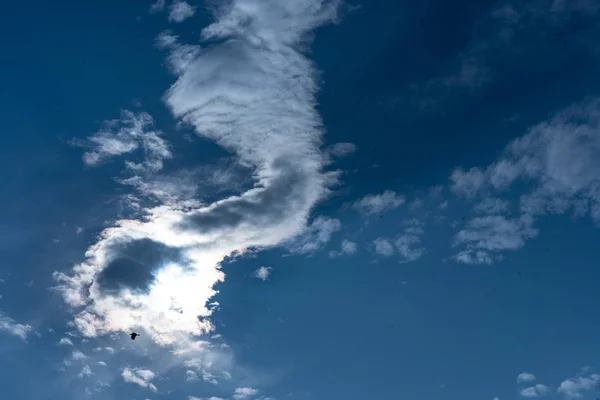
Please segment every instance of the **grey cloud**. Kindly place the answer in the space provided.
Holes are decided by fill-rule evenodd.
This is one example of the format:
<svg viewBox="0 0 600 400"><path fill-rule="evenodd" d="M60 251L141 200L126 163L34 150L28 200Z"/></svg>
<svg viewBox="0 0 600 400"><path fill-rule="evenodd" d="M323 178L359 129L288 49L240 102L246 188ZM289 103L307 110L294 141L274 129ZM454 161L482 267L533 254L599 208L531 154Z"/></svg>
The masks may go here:
<svg viewBox="0 0 600 400"><path fill-rule="evenodd" d="M354 143L340 142L342 143L337 143L329 147L329 153L333 156L339 158L345 157L352 154L356 151L357 147Z"/></svg>
<svg viewBox="0 0 600 400"><path fill-rule="evenodd" d="M185 257L181 249L173 248L146 238L125 242L117 242L108 248L108 259L103 270L97 276L96 282L102 292L114 294L126 288L135 291L146 292L155 278L155 273L168 262L173 262L184 265L189 262Z"/></svg>
<svg viewBox="0 0 600 400"><path fill-rule="evenodd" d="M306 202L304 190L311 177L296 168L291 160L276 160L271 167L276 174L276 178L270 181L268 187L252 189L241 196L236 196L217 202L209 208L199 212L191 214L178 225L183 230L191 230L209 233L215 231L232 230L238 228L241 224L267 228L284 220L288 210Z"/></svg>
<svg viewBox="0 0 600 400"><path fill-rule="evenodd" d="M474 211L481 214L502 214L507 212L510 208L510 203L506 200L501 199L497 198L485 198L479 203L474 207Z"/></svg>

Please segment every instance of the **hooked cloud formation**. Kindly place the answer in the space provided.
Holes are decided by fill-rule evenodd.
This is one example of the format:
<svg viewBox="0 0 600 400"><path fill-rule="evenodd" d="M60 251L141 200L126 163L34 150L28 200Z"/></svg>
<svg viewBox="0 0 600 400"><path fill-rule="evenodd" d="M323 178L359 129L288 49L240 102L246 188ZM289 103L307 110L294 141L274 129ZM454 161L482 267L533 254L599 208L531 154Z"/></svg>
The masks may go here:
<svg viewBox="0 0 600 400"><path fill-rule="evenodd" d="M194 338L213 330L209 301L216 292L213 286L224 279L219 263L232 252L242 253L249 247L262 248L281 245L304 233L293 249L299 252L309 252L323 245L339 227L339 221L326 218L316 218L307 230L310 213L316 203L329 194L328 186L335 181L335 174L325 172L326 156L322 150L322 122L316 110L317 83L315 66L302 52L310 37L310 30L336 19L339 1L309 0L232 0L212 9L216 21L202 31L202 39L211 42L210 47L183 44L173 35L164 33L158 41L168 53L169 67L177 78L164 97L169 109L180 122L193 127L197 135L213 141L236 156L238 164L251 171L255 184L249 190L209 203L183 201L174 196L156 206L141 209L144 218L120 220L102 232L98 241L87 250L86 259L69 273L54 272L65 301L75 309L74 325L84 337L94 337L118 331L143 330L158 344L176 346L175 356L191 357L186 366L200 368L229 364L230 357L220 363L209 357L197 357L197 353L215 350L209 344ZM145 114L125 113L120 119L85 142L89 150L83 161L93 166L111 157L127 155L140 148L144 149L145 161L139 164L127 163L128 170L141 179L161 171L163 160L170 158L173 150L151 127L151 118ZM125 369L122 374L125 380L152 389L151 377L142 370ZM134 185L141 197L149 195L146 185Z"/></svg>

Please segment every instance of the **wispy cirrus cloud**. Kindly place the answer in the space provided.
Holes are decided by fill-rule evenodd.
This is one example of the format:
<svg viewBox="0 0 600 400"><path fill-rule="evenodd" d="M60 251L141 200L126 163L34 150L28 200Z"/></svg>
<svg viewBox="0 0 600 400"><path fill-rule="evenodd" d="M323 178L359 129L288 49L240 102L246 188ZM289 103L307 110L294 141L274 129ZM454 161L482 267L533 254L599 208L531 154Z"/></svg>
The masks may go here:
<svg viewBox="0 0 600 400"><path fill-rule="evenodd" d="M239 193L205 203L201 201L183 201L177 196L166 197L154 196L159 204L150 208L140 206L141 220L121 220L101 233L98 241L87 250L85 260L68 272L57 272L53 275L66 302L74 308L74 325L84 337L96 337L116 332L143 331L158 344L173 347L173 355L188 368L216 374L212 369L229 369L233 362L230 350L199 340L199 336L214 330L209 301L215 293L214 285L224 279L219 263L233 252L243 253L249 247L263 248L292 243L294 252L309 253L323 246L340 226L339 221L318 216L306 227L315 203L328 196L332 175L324 171L326 157L321 148L322 122L316 110L317 77L314 65L302 52L310 39L311 30L337 18L338 1L304 0L232 0L213 7L215 21L201 32L203 40L211 41L211 47L183 44L173 35L163 35L160 44L168 53L169 66L176 79L164 98L169 109L180 122L193 128L197 135L213 141L235 156L238 164L250 171L254 186ZM156 174L175 151L151 126L151 117L146 114L125 113L123 119L87 139L88 152L84 159L89 165L97 165L113 156L129 155L139 149L144 149L144 162L127 164L128 171L148 182L146 174ZM150 370L124 369L122 379L154 390ZM132 185L143 198L153 192L146 185Z"/></svg>
<svg viewBox="0 0 600 400"><path fill-rule="evenodd" d="M365 215L370 215L379 214L396 208L405 203L405 197L397 195L394 191L387 190L379 194L369 194L353 204L353 208Z"/></svg>
<svg viewBox="0 0 600 400"><path fill-rule="evenodd" d="M456 169L451 176L451 188L457 195L470 199L480 198L481 202L473 209L484 216L471 219L455 238L455 245L466 245L467 249L454 256L455 261L470 263L493 263L497 258L492 253L507 250L515 250L522 247L526 241L537 236L537 229L532 226L536 218L549 214L564 214L570 211L575 216L589 215L595 223L600 223L600 135L600 98L590 98L557 112L552 118L533 127L523 136L510 142L497 160L486 167L473 167L468 170ZM520 182L519 216L509 218L503 215L509 212L509 204L504 200L493 197L506 192L515 187Z"/></svg>
<svg viewBox="0 0 600 400"><path fill-rule="evenodd" d="M444 107L444 100L458 92L477 92L492 82L501 69L514 62L540 62L531 60L532 48L539 50L548 46L548 36L572 24L576 24L582 28L576 36L569 38L565 36L565 41L595 56L600 55L598 47L594 40L600 30L600 25L597 21L600 8L596 2L588 0L535 0L529 1L508 0L500 2L496 2L477 17L473 27L472 38L454 58L443 64L444 68L439 74L424 82L412 86L413 96L418 106L423 110L438 111Z"/></svg>
<svg viewBox="0 0 600 400"><path fill-rule="evenodd" d="M72 144L90 149L83 156L83 161L90 166L97 166L111 158L134 152L139 149L143 150L145 159L142 163L127 162L128 167L137 171L146 169L156 171L162 168L164 160L172 157L171 149L158 130L153 129L154 120L148 113L136 113L126 110L122 110L120 119L105 121L103 128L85 140L74 140Z"/></svg>

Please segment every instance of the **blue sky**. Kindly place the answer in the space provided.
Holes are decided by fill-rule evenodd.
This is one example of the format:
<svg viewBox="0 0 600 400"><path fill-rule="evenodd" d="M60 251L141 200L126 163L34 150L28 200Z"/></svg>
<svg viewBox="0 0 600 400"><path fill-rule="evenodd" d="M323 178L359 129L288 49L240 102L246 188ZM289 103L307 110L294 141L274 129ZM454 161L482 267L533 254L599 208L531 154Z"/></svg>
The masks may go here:
<svg viewBox="0 0 600 400"><path fill-rule="evenodd" d="M325 0L239 0L134 2L35 2L7 4L0 16L0 39L6 58L2 64L0 157L5 195L1 198L0 327L0 386L10 399L82 399L265 400L405 398L462 400L595 399L600 375L599 270L597 265L600 216L600 5L590 0L372 2ZM141 335L133 342L128 335L133 330Z"/></svg>

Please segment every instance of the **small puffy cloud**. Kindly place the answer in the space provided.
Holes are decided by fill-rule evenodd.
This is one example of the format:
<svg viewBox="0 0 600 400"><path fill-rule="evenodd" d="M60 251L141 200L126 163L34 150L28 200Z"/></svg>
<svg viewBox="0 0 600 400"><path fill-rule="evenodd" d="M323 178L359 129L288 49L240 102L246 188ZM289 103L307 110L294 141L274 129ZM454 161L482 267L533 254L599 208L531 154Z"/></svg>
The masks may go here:
<svg viewBox="0 0 600 400"><path fill-rule="evenodd" d="M258 278L264 281L266 281L269 277L272 271L272 267L264 266L260 266L254 273L254 277Z"/></svg>
<svg viewBox="0 0 600 400"><path fill-rule="evenodd" d="M329 254L330 257L333 258L345 255L351 255L356 253L357 251L357 245L355 242L345 239L344 239L341 244L341 249L338 251L331 251Z"/></svg>
<svg viewBox="0 0 600 400"><path fill-rule="evenodd" d="M81 371L78 375L80 378L87 377L91 376L93 374L89 365L84 365L84 366Z"/></svg>
<svg viewBox="0 0 600 400"><path fill-rule="evenodd" d="M371 194L364 197L360 200L354 203L353 207L361 213L367 215L379 214L396 208L405 203L406 199L402 196L398 196L395 192L387 190L380 194L373 195Z"/></svg>
<svg viewBox="0 0 600 400"><path fill-rule="evenodd" d="M107 364L103 361L99 361L97 364L101 366L107 366Z"/></svg>
<svg viewBox="0 0 600 400"><path fill-rule="evenodd" d="M530 398L535 398L545 396L549 394L551 389L547 386L543 384L536 384L536 385L522 389L519 394L523 397Z"/></svg>
<svg viewBox="0 0 600 400"><path fill-rule="evenodd" d="M375 248L375 252L380 255L386 257L392 256L394 252L394 248L392 244L388 239L382 238L378 238L373 241Z"/></svg>
<svg viewBox="0 0 600 400"><path fill-rule="evenodd" d="M567 399L575 399L583 397L583 393L591 390L600 385L600 374L595 373L588 376L580 376L567 379L562 382L557 390L564 395Z"/></svg>
<svg viewBox="0 0 600 400"><path fill-rule="evenodd" d="M80 351L76 350L72 352L71 357L73 360L80 361L87 359L88 357L83 353Z"/></svg>
<svg viewBox="0 0 600 400"><path fill-rule="evenodd" d="M154 392L158 391L157 390L156 386L151 383L155 376L155 375L152 371L143 369L136 369L124 368L122 375L125 382L133 383L138 385L144 388L147 388Z"/></svg>
<svg viewBox="0 0 600 400"><path fill-rule="evenodd" d="M517 382L520 383L527 382L532 382L536 380L536 376L534 374L526 372L521 372L517 377Z"/></svg>
<svg viewBox="0 0 600 400"><path fill-rule="evenodd" d="M240 387L242 388L237 388L232 396L233 399L238 400L242 400L247 399L252 396L254 396L258 394L258 390L250 387Z"/></svg>
<svg viewBox="0 0 600 400"><path fill-rule="evenodd" d="M484 263L489 264L493 262L494 258L493 254L500 251L508 250L513 251L519 249L524 246L526 240L536 237L538 230L532 227L533 219L530 215L522 215L521 217L509 219L503 216L489 216L473 218L468 222L466 227L457 233L454 238L454 246L458 246L465 245L467 249L460 252L452 258L456 261L471 264L480 264Z"/></svg>
<svg viewBox="0 0 600 400"><path fill-rule="evenodd" d="M72 341L68 338L61 338L58 344L59 345L64 345L73 346L73 345Z"/></svg>
<svg viewBox="0 0 600 400"><path fill-rule="evenodd" d="M404 230L393 242L389 239L385 238L378 238L374 241L376 254L386 257L396 254L400 256L400 263L407 263L415 261L422 257L425 253L425 249L421 245L421 236L424 232L421 222L416 219L405 221L405 225L409 225Z"/></svg>
<svg viewBox="0 0 600 400"><path fill-rule="evenodd" d="M329 147L329 152L333 157L340 158L348 156L352 154L356 151L357 147L354 143L340 142L342 143L337 143Z"/></svg>
<svg viewBox="0 0 600 400"><path fill-rule="evenodd" d="M24 340L26 339L28 334L34 329L29 325L25 325L17 323L17 322L2 312L0 312L0 332L5 332L19 337Z"/></svg>
<svg viewBox="0 0 600 400"><path fill-rule="evenodd" d="M151 13L155 13L164 10L166 3L166 1L164 0L157 0L157 1L153 3L150 7L149 12Z"/></svg>
<svg viewBox="0 0 600 400"><path fill-rule="evenodd" d="M169 9L169 18L168 16L169 21L179 23L191 17L195 14L196 10L196 6L192 6L184 0L175 0L172 4Z"/></svg>

